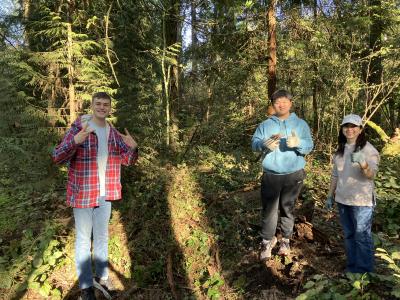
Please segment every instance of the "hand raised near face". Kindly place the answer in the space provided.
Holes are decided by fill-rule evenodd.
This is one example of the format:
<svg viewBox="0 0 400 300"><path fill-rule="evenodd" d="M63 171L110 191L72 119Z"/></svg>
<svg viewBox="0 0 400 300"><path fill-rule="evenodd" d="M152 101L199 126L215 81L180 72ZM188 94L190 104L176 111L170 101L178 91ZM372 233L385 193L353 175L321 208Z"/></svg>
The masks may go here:
<svg viewBox="0 0 400 300"><path fill-rule="evenodd" d="M138 147L137 143L126 128L125 129L125 135L119 132L118 133L121 137L126 145L128 145L130 148L135 149Z"/></svg>
<svg viewBox="0 0 400 300"><path fill-rule="evenodd" d="M364 169L367 166L365 154L359 150L356 152L351 153L351 162L353 163L357 163L361 166L360 167Z"/></svg>
<svg viewBox="0 0 400 300"><path fill-rule="evenodd" d="M84 122L86 123L83 123L82 129L74 136L74 140L76 144L82 144L88 137L90 133L94 131L94 129L90 127L89 126L88 122Z"/></svg>
<svg viewBox="0 0 400 300"><path fill-rule="evenodd" d="M269 138L265 140L264 139L263 146L266 148L270 151L273 151L279 147L281 135L280 134L277 134L273 135Z"/></svg>
<svg viewBox="0 0 400 300"><path fill-rule="evenodd" d="M292 135L287 138L286 143L288 148L294 148L298 147L300 143L300 139L299 138L294 130L292 130L291 134Z"/></svg>

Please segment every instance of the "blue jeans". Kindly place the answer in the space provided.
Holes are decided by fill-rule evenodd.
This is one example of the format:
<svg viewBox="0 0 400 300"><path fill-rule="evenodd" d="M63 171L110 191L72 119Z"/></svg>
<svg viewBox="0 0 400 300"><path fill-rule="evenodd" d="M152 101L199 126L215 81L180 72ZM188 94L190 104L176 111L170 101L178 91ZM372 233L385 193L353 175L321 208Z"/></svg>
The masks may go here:
<svg viewBox="0 0 400 300"><path fill-rule="evenodd" d="M102 279L108 279L108 226L111 214L111 202L107 201L103 198L99 198L99 207L89 208L73 208L73 212L75 221L76 240L75 241L75 262L80 288L83 289L93 286L93 279L91 253L91 241L93 236L93 256L96 274L96 276Z"/></svg>
<svg viewBox="0 0 400 300"><path fill-rule="evenodd" d="M339 214L344 233L346 256L347 256L346 271L353 273L358 273L373 272L374 268L374 248L371 231L372 220L374 208L373 206L349 206L338 203Z"/></svg>

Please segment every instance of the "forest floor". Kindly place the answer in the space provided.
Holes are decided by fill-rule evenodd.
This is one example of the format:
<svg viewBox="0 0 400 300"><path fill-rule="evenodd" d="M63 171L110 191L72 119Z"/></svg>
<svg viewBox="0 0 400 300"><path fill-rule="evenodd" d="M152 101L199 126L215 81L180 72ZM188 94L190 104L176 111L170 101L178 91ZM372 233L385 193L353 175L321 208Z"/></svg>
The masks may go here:
<svg viewBox="0 0 400 300"><path fill-rule="evenodd" d="M233 191L210 190L210 181L204 183L204 178L210 178L209 170L169 166L159 175L162 180L149 182L147 177L133 189L128 188L123 202L115 203L110 224L110 277L119 291L117 299L294 299L304 291L304 285L316 275L338 280L344 277L345 258L342 233L335 210L328 212L322 206L321 192L318 187L311 188L306 185L296 205L296 221L291 245L292 251L288 257L277 256L278 245L274 250L272 258L263 264L259 260L259 246L260 190L258 182L251 182ZM12 257L14 272L8 271L13 280L7 289L0 279L0 299L78 299L79 292L73 260L73 241L74 237L73 222L70 209L65 206L63 193L53 193L45 199L38 197L17 208L4 205L0 218L12 220L27 220L2 233L1 248L3 258ZM28 211L30 218L24 215Z"/></svg>
<svg viewBox="0 0 400 300"><path fill-rule="evenodd" d="M303 205L300 198L297 203L296 212L296 221L293 236L291 240L291 254L285 257L277 255L279 242L273 251L273 257L265 262L260 262L259 258L260 242L259 234L260 196L260 191L258 187L251 191L240 192L230 196L235 196L248 207L248 222L243 222L239 230L241 236L242 244L240 248L242 257L236 263L235 269L230 270L229 282L236 288L242 289L244 299L294 299L302 291L302 287L314 274L324 274L330 277L342 277L345 264L345 258L343 248L341 244L341 232L334 213L327 212L322 209L308 205ZM216 204L222 211L230 209L224 198L223 203ZM277 234L278 240L281 238L278 227Z"/></svg>

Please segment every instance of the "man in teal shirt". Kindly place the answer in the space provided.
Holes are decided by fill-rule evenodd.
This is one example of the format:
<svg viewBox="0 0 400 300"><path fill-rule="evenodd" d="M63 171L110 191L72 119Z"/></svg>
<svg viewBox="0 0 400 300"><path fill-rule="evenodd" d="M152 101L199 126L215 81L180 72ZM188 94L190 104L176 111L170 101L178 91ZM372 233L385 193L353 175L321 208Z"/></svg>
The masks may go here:
<svg viewBox="0 0 400 300"><path fill-rule="evenodd" d="M275 114L260 124L253 135L252 142L252 147L254 151L261 151L266 153L262 162L263 172L261 187L262 213L262 227L261 231L262 241L262 248L260 256L261 260L265 260L271 257L271 251L278 241L275 235L278 221L278 215L280 211L282 238L280 244L279 255L288 255L290 252L290 239L293 231L294 221L294 217L293 212L296 200L301 190L305 176L304 168L305 164L304 156L310 152L313 147L313 143L309 127L306 122L290 112L293 102L291 94L284 90L278 90L271 97L272 105L275 110Z"/></svg>

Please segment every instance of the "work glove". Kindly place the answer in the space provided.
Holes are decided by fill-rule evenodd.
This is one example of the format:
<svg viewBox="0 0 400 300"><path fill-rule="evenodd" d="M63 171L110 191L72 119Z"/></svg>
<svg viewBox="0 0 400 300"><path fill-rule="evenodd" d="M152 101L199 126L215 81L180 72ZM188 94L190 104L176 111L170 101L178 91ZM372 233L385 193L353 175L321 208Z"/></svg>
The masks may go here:
<svg viewBox="0 0 400 300"><path fill-rule="evenodd" d="M278 134L276 134L265 140L264 139L263 146L266 148L271 151L273 151L279 147L280 139L280 135Z"/></svg>
<svg viewBox="0 0 400 300"><path fill-rule="evenodd" d="M299 138L294 130L292 130L291 135L290 137L289 135L286 141L286 144L288 148L294 148L298 147L300 143L300 139Z"/></svg>
<svg viewBox="0 0 400 300"><path fill-rule="evenodd" d="M326 200L326 201L325 205L328 210L331 210L333 208L334 200L334 199L333 195L329 194Z"/></svg>
<svg viewBox="0 0 400 300"><path fill-rule="evenodd" d="M351 162L354 163L359 163L360 167L361 166L366 164L365 156L363 152L359 151L355 152L354 151L351 155Z"/></svg>

